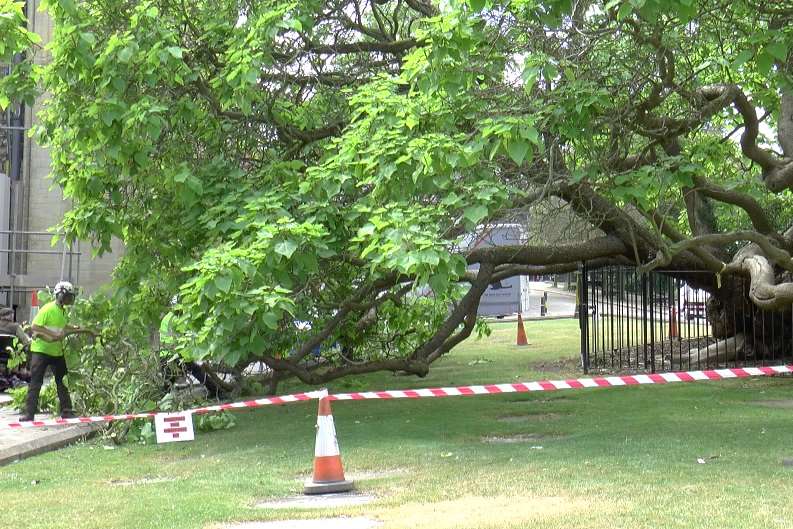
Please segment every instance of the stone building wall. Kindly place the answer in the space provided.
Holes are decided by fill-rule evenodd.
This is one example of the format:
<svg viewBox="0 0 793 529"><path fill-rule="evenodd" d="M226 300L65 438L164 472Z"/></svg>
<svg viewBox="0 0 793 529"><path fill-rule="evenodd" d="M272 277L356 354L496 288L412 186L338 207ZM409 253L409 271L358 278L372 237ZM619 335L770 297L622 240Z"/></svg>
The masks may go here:
<svg viewBox="0 0 793 529"><path fill-rule="evenodd" d="M84 242L74 245L71 252L64 253L62 244L52 245L52 235L47 233L62 220L64 214L70 207L61 190L49 177L51 160L49 151L26 135L25 140L22 179L11 182L10 227L17 232L14 243L16 258L10 260L8 244L2 258L8 262L0 284L0 303L13 303L21 308L24 315L29 302L31 289L54 285L59 279L70 279L78 285L83 293L92 293L110 280L112 270L123 252L123 247L118 241L114 241L112 253L101 258L92 258L91 244ZM41 0L27 0L27 11L30 30L41 36L43 47L52 40L53 24L47 13L40 10ZM34 107L26 109L25 126L29 127L37 123L36 115L41 107L42 98ZM47 48L37 51L36 62L46 63L50 58ZM15 294L12 299L8 296L13 290Z"/></svg>

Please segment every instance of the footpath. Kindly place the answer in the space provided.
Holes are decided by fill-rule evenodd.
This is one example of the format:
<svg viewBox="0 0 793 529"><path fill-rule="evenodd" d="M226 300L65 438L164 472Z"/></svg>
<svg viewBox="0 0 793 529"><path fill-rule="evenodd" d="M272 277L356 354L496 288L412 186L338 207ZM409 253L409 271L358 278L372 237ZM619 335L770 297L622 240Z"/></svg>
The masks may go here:
<svg viewBox="0 0 793 529"><path fill-rule="evenodd" d="M66 445L86 438L94 433L100 425L94 424L83 424L71 426L54 426L35 428L13 429L0 427L0 465L5 465L21 459L60 448ZM0 424L15 422L19 416L18 411L9 405L12 400L10 396L4 393L0 393ZM36 418L53 418L45 414L39 414Z"/></svg>

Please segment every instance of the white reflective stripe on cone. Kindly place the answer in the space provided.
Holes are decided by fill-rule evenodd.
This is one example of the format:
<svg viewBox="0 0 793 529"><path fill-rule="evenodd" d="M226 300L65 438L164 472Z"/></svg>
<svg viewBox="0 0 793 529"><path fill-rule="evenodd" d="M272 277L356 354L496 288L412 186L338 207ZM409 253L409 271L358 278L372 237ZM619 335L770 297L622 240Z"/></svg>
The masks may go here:
<svg viewBox="0 0 793 529"><path fill-rule="evenodd" d="M315 448L315 457L338 456L340 452L336 436L334 423L332 415L317 416L317 434Z"/></svg>

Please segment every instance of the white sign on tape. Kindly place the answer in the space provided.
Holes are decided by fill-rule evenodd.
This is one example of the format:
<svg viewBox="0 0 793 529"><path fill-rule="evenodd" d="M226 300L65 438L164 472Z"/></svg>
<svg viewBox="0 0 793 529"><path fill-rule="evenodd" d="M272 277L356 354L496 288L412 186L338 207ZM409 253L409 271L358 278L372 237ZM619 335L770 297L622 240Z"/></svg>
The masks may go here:
<svg viewBox="0 0 793 529"><path fill-rule="evenodd" d="M192 413L184 413L168 414L163 413L155 415L155 426L157 442L162 443L182 441L190 441L194 440L194 433L192 419Z"/></svg>

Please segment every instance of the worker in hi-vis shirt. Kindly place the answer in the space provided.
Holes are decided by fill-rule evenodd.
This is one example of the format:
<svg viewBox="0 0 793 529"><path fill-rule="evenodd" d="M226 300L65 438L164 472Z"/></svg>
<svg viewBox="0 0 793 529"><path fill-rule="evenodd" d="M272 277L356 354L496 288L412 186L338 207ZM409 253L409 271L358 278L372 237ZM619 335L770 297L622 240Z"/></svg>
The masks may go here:
<svg viewBox="0 0 793 529"><path fill-rule="evenodd" d="M30 370L31 378L28 390L25 412L19 421L32 421L37 411L39 396L46 370L51 366L54 374L60 407L61 418L74 418L70 394L64 382L67 369L63 351L63 341L68 335L78 333L94 333L92 331L68 324L68 314L65 307L75 302L75 287L68 281L59 281L54 288L55 299L42 307L36 315L30 328L34 338L31 344Z"/></svg>

